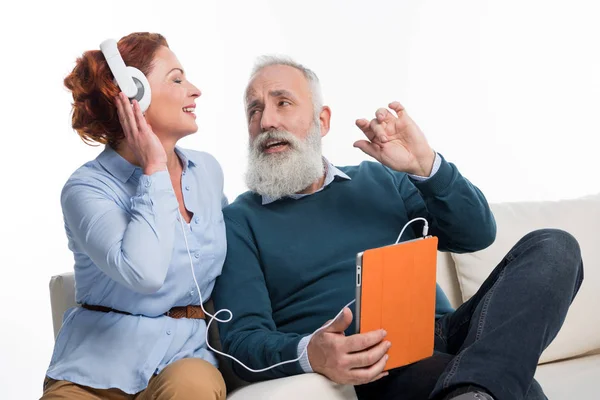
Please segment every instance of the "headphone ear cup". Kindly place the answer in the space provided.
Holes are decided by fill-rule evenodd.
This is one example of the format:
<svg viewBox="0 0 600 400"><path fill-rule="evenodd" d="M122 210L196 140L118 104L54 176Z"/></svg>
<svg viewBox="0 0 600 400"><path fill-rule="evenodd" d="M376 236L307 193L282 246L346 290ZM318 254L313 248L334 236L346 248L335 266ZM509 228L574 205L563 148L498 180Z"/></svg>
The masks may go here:
<svg viewBox="0 0 600 400"><path fill-rule="evenodd" d="M127 70L134 82L138 90L136 96L129 100L137 100L140 106L142 113L146 111L150 105L151 99L151 90L150 85L147 79L143 73L138 69L127 65Z"/></svg>

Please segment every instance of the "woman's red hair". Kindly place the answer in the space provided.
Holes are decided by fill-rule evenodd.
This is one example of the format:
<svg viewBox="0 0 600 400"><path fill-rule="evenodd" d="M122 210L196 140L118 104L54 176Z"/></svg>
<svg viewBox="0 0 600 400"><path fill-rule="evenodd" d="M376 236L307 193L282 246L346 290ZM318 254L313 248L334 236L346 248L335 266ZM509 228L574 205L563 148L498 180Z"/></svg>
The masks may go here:
<svg viewBox="0 0 600 400"><path fill-rule="evenodd" d="M110 145L115 148L124 137L123 131L119 121L114 99L120 91L109 68L104 56L100 50L89 50L77 59L75 68L64 80L65 85L73 94L72 115L72 127L87 144L97 143ZM143 32L141 33L133 33L120 39L118 43L118 48L126 65L134 67L140 70L146 75L150 73L155 55L160 46L168 46L166 39L161 34Z"/></svg>

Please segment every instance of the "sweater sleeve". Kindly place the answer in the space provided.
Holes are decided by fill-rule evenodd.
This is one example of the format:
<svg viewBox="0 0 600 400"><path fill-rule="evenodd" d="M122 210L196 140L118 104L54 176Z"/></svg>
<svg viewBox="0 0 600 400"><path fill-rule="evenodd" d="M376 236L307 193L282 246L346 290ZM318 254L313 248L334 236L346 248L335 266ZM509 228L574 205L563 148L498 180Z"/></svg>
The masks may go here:
<svg viewBox="0 0 600 400"><path fill-rule="evenodd" d="M227 238L228 250L222 273L217 280L213 296L216 310L229 309L233 314L231 322L219 324L220 338L224 352L236 358L252 369L262 369L284 361L296 359L298 346L303 335L279 332L272 317L272 310L270 298L259 259L258 251L250 230L226 215ZM252 382L304 373L299 362L295 361L260 373L251 372L233 361L233 370L242 379ZM221 317L226 316L221 312Z"/></svg>
<svg viewBox="0 0 600 400"><path fill-rule="evenodd" d="M436 174L427 180L419 181L410 178L405 174L393 173L398 181L399 190L407 208L409 219L420 217L426 218L429 223L429 233L438 237L438 246L440 250L458 253L472 252L484 249L494 242L496 234L496 225L495 220L487 201L481 191L460 174L456 166L447 162L442 156L442 162ZM416 237L421 235L421 226L418 222L411 225Z"/></svg>

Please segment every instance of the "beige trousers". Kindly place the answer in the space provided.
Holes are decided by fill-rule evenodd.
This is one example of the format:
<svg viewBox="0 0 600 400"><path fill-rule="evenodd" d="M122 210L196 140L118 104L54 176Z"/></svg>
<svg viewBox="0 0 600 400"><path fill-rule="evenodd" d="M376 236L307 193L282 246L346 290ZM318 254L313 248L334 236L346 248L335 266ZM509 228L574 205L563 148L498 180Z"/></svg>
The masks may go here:
<svg viewBox="0 0 600 400"><path fill-rule="evenodd" d="M96 389L79 385L66 381L56 381L47 377L44 386L44 392L40 400L55 400L62 399L85 400L168 400L223 400L227 397L225 383L221 374L213 365L201 359L194 359L190 358L179 360L168 366L159 374L152 377L146 389L134 395L127 394L118 389Z"/></svg>

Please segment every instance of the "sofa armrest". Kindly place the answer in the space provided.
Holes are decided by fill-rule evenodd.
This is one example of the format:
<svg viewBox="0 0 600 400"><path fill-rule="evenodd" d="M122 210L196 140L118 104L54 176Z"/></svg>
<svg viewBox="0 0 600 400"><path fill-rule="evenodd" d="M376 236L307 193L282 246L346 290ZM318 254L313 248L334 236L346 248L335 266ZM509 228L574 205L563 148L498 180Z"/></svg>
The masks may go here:
<svg viewBox="0 0 600 400"><path fill-rule="evenodd" d="M70 308L76 306L75 297L74 274L69 272L51 277L49 285L52 316L54 336L56 338L61 327L64 313Z"/></svg>

